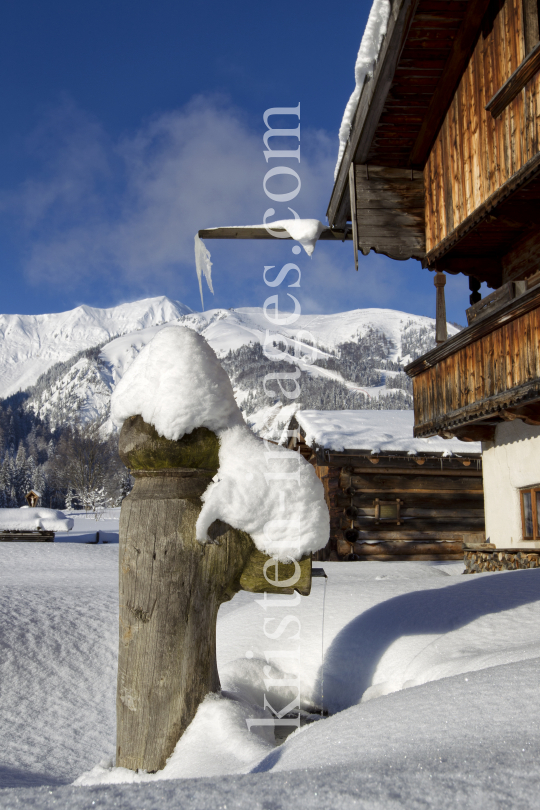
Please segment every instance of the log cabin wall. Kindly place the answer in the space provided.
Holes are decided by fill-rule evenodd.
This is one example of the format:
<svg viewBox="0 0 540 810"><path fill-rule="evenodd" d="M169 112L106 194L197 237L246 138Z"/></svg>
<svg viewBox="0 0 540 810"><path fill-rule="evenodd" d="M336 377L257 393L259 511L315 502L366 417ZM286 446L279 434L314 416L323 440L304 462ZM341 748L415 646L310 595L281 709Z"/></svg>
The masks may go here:
<svg viewBox="0 0 540 810"><path fill-rule="evenodd" d="M431 151L424 171L426 228L426 251L431 251L491 195L531 159L539 151L540 103L540 73L536 74L495 119L484 107L525 58L526 50L522 0L493 0L484 19L481 33Z"/></svg>
<svg viewBox="0 0 540 810"><path fill-rule="evenodd" d="M330 453L326 465L316 464L316 470L324 485L326 501L330 511L331 535L327 548L313 556L316 560L324 560L463 560L463 542L484 542L485 534L482 470L480 458L455 458L425 457L353 455L348 451L342 454ZM377 519L377 503L394 504L399 501L399 519Z"/></svg>

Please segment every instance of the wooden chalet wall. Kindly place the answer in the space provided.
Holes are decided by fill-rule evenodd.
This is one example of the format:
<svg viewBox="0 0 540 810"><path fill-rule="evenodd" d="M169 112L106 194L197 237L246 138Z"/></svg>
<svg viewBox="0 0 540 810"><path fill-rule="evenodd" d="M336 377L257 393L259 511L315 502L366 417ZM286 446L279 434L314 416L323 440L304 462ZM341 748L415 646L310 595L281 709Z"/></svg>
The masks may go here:
<svg viewBox="0 0 540 810"><path fill-rule="evenodd" d="M426 250L428 254L476 209L538 153L540 142L540 72L536 74L496 118L484 108L520 64L526 56L522 0L493 0L484 19L483 29L431 151L424 171L426 202Z"/></svg>
<svg viewBox="0 0 540 810"><path fill-rule="evenodd" d="M424 185L422 172L406 169L368 165L355 165L355 208L353 212L356 222L357 243L360 251L366 256L371 249L395 259L401 260L413 257L421 259L425 256L424 198Z"/></svg>

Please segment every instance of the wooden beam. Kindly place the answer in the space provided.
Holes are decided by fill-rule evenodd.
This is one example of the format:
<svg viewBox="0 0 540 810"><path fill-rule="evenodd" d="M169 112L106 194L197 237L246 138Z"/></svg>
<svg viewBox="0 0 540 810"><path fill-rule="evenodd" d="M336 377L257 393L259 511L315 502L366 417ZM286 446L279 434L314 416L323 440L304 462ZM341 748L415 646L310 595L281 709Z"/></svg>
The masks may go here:
<svg viewBox="0 0 540 810"><path fill-rule="evenodd" d="M525 53L530 54L539 42L539 22L538 18L539 12L538 4L537 0L522 0L523 8L524 40L525 38Z"/></svg>
<svg viewBox="0 0 540 810"><path fill-rule="evenodd" d="M468 276L473 276L480 281L483 281L490 277L497 276L502 276L502 265L500 256L495 256L447 257L446 256L436 261L429 269L448 273L452 275L462 274Z"/></svg>
<svg viewBox="0 0 540 810"><path fill-rule="evenodd" d="M443 75L431 100L428 110L413 148L410 155L409 165L423 168L426 162L436 137L438 133L479 35L481 30L481 23L489 4L490 0L469 0L467 7L467 12L455 38L454 45L445 67Z"/></svg>
<svg viewBox="0 0 540 810"><path fill-rule="evenodd" d="M265 240L280 238L289 239L293 238L288 235L281 237L276 237L269 233L267 229L263 226L245 226L243 227L221 227L199 230L198 235L202 240L217 239L244 239ZM331 240L343 241L345 239L352 240L352 234L343 230L326 228L321 234L319 239L324 241ZM274 227L269 223L272 230L278 233L286 233L285 229L281 227Z"/></svg>
<svg viewBox="0 0 540 810"><path fill-rule="evenodd" d="M536 426L540 425L540 401L526 405L510 407L505 410L505 416L514 419L522 419L527 425Z"/></svg>
<svg viewBox="0 0 540 810"><path fill-rule="evenodd" d="M466 426L452 429L451 431L443 431L443 438L455 438L467 442L492 441L494 438L496 427L495 425L480 425L473 424Z"/></svg>
<svg viewBox="0 0 540 810"><path fill-rule="evenodd" d="M394 0L386 33L372 79L365 82L361 94L348 141L337 175L327 213L329 223L331 227L343 228L350 217L350 201L348 193L349 167L352 162L365 164L373 137L383 110L387 95L393 82L395 70L419 0Z"/></svg>
<svg viewBox="0 0 540 810"><path fill-rule="evenodd" d="M358 244L357 221L356 194L356 188L355 169L354 164L351 163L349 170L349 181L350 203L351 211L352 233L354 249L354 256L355 270L358 271Z"/></svg>
<svg viewBox="0 0 540 810"><path fill-rule="evenodd" d="M490 112L494 119L498 118L505 109L540 69L540 42L533 49L525 58L514 72L501 88L496 92L485 107L486 111Z"/></svg>

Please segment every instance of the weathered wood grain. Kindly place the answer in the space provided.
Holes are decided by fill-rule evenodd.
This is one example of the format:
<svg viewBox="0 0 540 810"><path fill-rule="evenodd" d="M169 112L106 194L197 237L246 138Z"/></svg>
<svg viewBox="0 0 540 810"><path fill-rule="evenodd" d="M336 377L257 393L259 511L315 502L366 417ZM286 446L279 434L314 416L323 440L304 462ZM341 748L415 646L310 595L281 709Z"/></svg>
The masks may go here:
<svg viewBox="0 0 540 810"><path fill-rule="evenodd" d="M372 250L397 259L421 258L425 255L424 184L422 172L378 166L367 165L355 165L356 213L356 228L359 250L366 255Z"/></svg>
<svg viewBox="0 0 540 810"><path fill-rule="evenodd" d="M507 0L491 4L483 22L484 30L478 40L452 100L425 166L426 198L432 204L426 205L426 248L429 262L432 251L537 154L539 141L539 125L534 113L540 85L538 75L533 72L536 57L532 54L524 63L526 51L524 26L520 3ZM495 105L501 93L507 106L496 113L500 116L495 121L486 107L490 108L490 98ZM513 99L507 99L509 91L515 91ZM516 91L518 80L526 82ZM507 81L506 90L501 90Z"/></svg>
<svg viewBox="0 0 540 810"><path fill-rule="evenodd" d="M540 44L537 44L530 54L528 54L512 75L487 103L485 109L491 114L493 118L498 118L503 111L540 69Z"/></svg>
<svg viewBox="0 0 540 810"><path fill-rule="evenodd" d="M471 325L445 344L407 367L407 371L413 378L415 401L415 434L420 436L453 431L457 436L466 429L466 424L484 421L490 417L503 418L507 410L519 416L520 408L533 406L540 398L540 288L534 286L529 292L501 307L498 311ZM443 383L453 376L453 371L458 365L460 369L461 386L454 386L455 397L451 406L437 392ZM531 410L523 411L519 418L535 418ZM426 389L432 392L428 397L423 396Z"/></svg>
<svg viewBox="0 0 540 810"><path fill-rule="evenodd" d="M213 539L220 544L203 545L196 540L195 527L201 505L198 497L206 488L209 480L199 471L185 476L179 470L177 475L168 472L165 494L162 474L135 473L136 483L131 493L123 500L120 523L120 636L118 670L117 723L117 766L152 771L161 769L207 693L219 690L215 648L215 630L218 607L238 590L240 575L253 549L250 536L217 522L210 528Z"/></svg>
<svg viewBox="0 0 540 810"><path fill-rule="evenodd" d="M239 583L242 590L257 593L265 592L279 594L291 594L295 591L304 596L309 596L311 589L311 557L307 556L298 562L296 567L294 563L279 563L275 561L269 562L269 557L257 549L253 549L243 568ZM275 580L281 582L295 580L294 584L287 587L269 584ZM265 577L264 570L266 563L269 563Z"/></svg>

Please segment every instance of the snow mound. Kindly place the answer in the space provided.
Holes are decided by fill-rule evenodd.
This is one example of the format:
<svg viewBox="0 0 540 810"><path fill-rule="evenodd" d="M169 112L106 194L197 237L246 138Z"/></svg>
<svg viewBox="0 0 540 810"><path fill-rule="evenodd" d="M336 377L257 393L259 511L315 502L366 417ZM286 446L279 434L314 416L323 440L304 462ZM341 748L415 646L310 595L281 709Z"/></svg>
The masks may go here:
<svg viewBox="0 0 540 810"><path fill-rule="evenodd" d="M420 453L438 454L442 456L449 456L455 454L481 454L481 444L477 442L464 442L457 439L446 440L436 436L426 439L413 437L414 413L409 410L360 410L328 411L306 410L295 413L297 421L305 433L306 443L310 446L314 445L341 453L344 449L369 450L373 454L388 452L398 452L413 455Z"/></svg>
<svg viewBox="0 0 540 810"><path fill-rule="evenodd" d="M373 70L379 54L383 39L386 33L391 8L389 0L374 0L368 19L358 54L355 66L355 88L346 107L339 132L339 150L335 173L336 179L346 146L364 83L365 79L373 76Z"/></svg>
<svg viewBox="0 0 540 810"><path fill-rule="evenodd" d="M250 534L259 551L283 561L296 560L327 545L329 534L329 514L324 498L323 487L312 466L299 454L259 439L245 426L232 428L220 435L220 466L218 475L202 496L203 508L198 519L196 528L198 540L208 542L207 530L214 520L219 519Z"/></svg>
<svg viewBox="0 0 540 810"><path fill-rule="evenodd" d="M132 771L126 768L114 767L111 761L104 760L91 770L81 775L73 784L77 786L150 782L172 779L196 778L203 774L207 777L247 771L274 749L274 731L269 727L249 731L246 721L251 718L265 716L260 709L242 701L228 699L217 694L209 693L199 707L195 718L180 739L163 769L153 774L143 771ZM209 741L213 755L209 756Z"/></svg>
<svg viewBox="0 0 540 810"><path fill-rule="evenodd" d="M5 531L33 531L40 530L60 532L68 531L72 529L74 524L73 519L67 518L62 512L52 509L39 507L33 508L23 507L21 508L4 508L0 509L0 530Z"/></svg>
<svg viewBox="0 0 540 810"><path fill-rule="evenodd" d="M217 433L221 431L243 423L242 415L235 401L232 386L214 351L202 336L187 328L175 325L164 328L140 352L114 390L111 402L111 413L114 424L119 428L130 416L141 415L145 422L152 424L160 435L171 440L177 440L199 427L205 427Z"/></svg>

